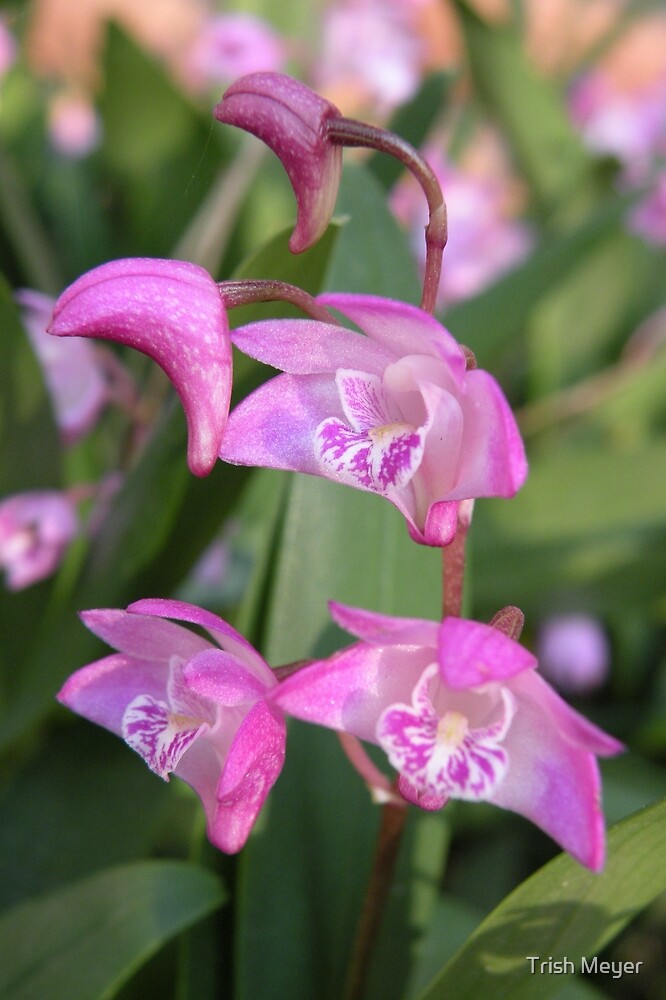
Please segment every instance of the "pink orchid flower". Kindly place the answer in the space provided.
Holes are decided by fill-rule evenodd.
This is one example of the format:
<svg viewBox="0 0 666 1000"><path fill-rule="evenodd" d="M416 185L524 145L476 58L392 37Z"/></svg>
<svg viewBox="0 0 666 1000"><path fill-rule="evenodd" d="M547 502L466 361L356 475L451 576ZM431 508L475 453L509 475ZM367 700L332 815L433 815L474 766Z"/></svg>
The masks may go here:
<svg viewBox="0 0 666 1000"><path fill-rule="evenodd" d="M295 79L279 73L259 72L242 77L229 87L213 113L220 122L238 127L258 137L277 155L287 173L297 200L297 223L289 243L292 253L300 253L316 242L326 229L334 209L342 169L342 148L326 138L325 124L328 119L341 116L335 106Z"/></svg>
<svg viewBox="0 0 666 1000"><path fill-rule="evenodd" d="M266 700L266 695L277 683L268 665L243 637L217 616L192 605L173 600L149 599L136 602L125 611L108 609L87 611L81 615L88 628L119 651L77 671L64 685L57 698L71 710L123 737L157 775L168 781L172 772L194 788L206 811L208 836L212 843L227 853L236 853L243 847L264 801L283 766L286 732L283 714ZM169 618L199 626L211 636L213 643L179 624Z"/></svg>
<svg viewBox="0 0 666 1000"><path fill-rule="evenodd" d="M363 295L325 294L316 300L337 310L358 326L364 333L312 320L277 320L254 323L232 331L233 341L243 352L283 371L246 398L231 414L219 456L227 462L307 472L384 496L400 510L415 541L440 547L453 541L459 501L486 496L513 496L528 473L523 446L512 414L498 383L484 370L466 370L465 352L433 316L409 304Z"/></svg>
<svg viewBox="0 0 666 1000"><path fill-rule="evenodd" d="M7 587L14 592L23 589L51 575L59 566L69 545L79 531L79 521L74 503L65 493L54 490L30 491L13 495L0 502L0 568L5 570Z"/></svg>
<svg viewBox="0 0 666 1000"><path fill-rule="evenodd" d="M442 623L392 617L332 604L333 619L363 640L292 675L271 693L272 701L288 714L344 732L382 747L399 774L399 789L404 798L427 809L439 809L449 798L488 802L519 813L537 824L580 862L597 872L604 865L605 837L596 755L613 755L622 749L621 744L578 715L535 673L535 657L498 629L468 620L446 617Z"/></svg>
<svg viewBox="0 0 666 1000"><path fill-rule="evenodd" d="M194 475L206 475L213 466L221 441L228 412L231 389L231 350L226 313L216 283L204 269L191 263L170 260L130 258L104 264L78 278L58 299L48 332L57 336L80 336L106 339L131 347L147 355L159 364L173 383L184 407L189 432L188 463Z"/></svg>

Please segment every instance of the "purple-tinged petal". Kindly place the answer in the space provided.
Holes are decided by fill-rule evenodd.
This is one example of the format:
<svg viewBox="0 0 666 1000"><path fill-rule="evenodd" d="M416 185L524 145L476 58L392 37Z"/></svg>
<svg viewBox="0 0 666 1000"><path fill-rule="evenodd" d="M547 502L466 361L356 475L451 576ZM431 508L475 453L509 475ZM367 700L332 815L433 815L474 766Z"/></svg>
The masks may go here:
<svg viewBox="0 0 666 1000"><path fill-rule="evenodd" d="M230 625L218 616L200 607L175 599L148 598L137 601L128 606L128 614L135 615L155 616L160 619L169 618L194 624L206 629L215 641L221 648L237 657L266 685L272 685L276 682L271 670L263 659L246 639ZM208 644L204 641L195 652L202 648L208 648ZM187 634L193 634L187 629Z"/></svg>
<svg viewBox="0 0 666 1000"><path fill-rule="evenodd" d="M381 647L358 643L324 660L315 662L299 670L284 680L268 694L269 699L287 714L337 730L345 731L370 742L376 742L375 727L381 712L391 704L400 700L406 688L411 691L424 669L434 657L434 650L411 646Z"/></svg>
<svg viewBox="0 0 666 1000"><path fill-rule="evenodd" d="M59 566L70 544L79 532L79 522L75 506L68 494L55 490L29 491L12 495L0 502L0 568L5 570L7 587L14 591L21 590L51 575Z"/></svg>
<svg viewBox="0 0 666 1000"><path fill-rule="evenodd" d="M166 260L137 258L114 261L98 267L79 278L59 297L48 332L57 336L85 336L115 341L145 353L161 366L176 388L185 410L189 431L188 462L194 474L205 475L212 468L218 453L228 413L231 388L231 346L226 315L217 286L205 270L191 263Z"/></svg>
<svg viewBox="0 0 666 1000"><path fill-rule="evenodd" d="M483 685L493 681L502 681L521 673L536 668L537 660L528 650L496 628L470 620L448 617L442 622L439 631L439 669L444 683L453 690L463 690Z"/></svg>
<svg viewBox="0 0 666 1000"><path fill-rule="evenodd" d="M300 253L316 242L323 234L333 213L341 174L342 149L327 138L326 122L341 115L335 106L298 81L282 74L260 72L243 77L230 86L213 112L216 118L221 122L242 128L261 139L278 157L287 173L295 193L298 209L297 223L289 244L292 253Z"/></svg>
<svg viewBox="0 0 666 1000"><path fill-rule="evenodd" d="M157 701L167 699L167 672L164 663L137 659L123 654L113 654L81 668L66 681L57 696L58 700L72 711L120 736L122 735L122 721L127 705L140 696L150 697Z"/></svg>
<svg viewBox="0 0 666 1000"><path fill-rule="evenodd" d="M511 762L507 778L491 799L497 805L520 813L539 826L580 862L596 872L603 867L605 851L604 819L600 803L600 777L595 755L612 755L624 749L621 744L586 721L566 705L535 672L527 672L512 679L508 685L517 702L516 715L505 743Z"/></svg>
<svg viewBox="0 0 666 1000"><path fill-rule="evenodd" d="M436 686L439 669L437 664L431 664L424 671L413 692L411 705L400 703L389 706L382 714L377 723L377 740L387 754L390 762L412 786L436 798L449 797L473 801L488 799L505 778L509 765L508 753L501 745L509 729L515 710L514 700L506 689L501 690L501 716L495 721L476 728L462 711L446 707L441 716L431 701L429 689Z"/></svg>
<svg viewBox="0 0 666 1000"><path fill-rule="evenodd" d="M367 373L340 369L335 376L342 407L353 431L336 417L323 421L316 430L314 444L316 456L326 475L330 478L384 494L404 486L412 479L420 464L423 453L425 432L396 419L399 415L395 406L391 407L385 397L380 380Z"/></svg>
<svg viewBox="0 0 666 1000"><path fill-rule="evenodd" d="M353 368L380 375L386 365L391 359L391 354L368 338L346 328L309 319L262 320L231 330L231 340L239 350L253 358L289 374L305 375L331 373L340 368Z"/></svg>
<svg viewBox="0 0 666 1000"><path fill-rule="evenodd" d="M523 443L513 415L499 386L493 377L484 371L476 369L467 373L465 394L461 401L463 406L464 430L461 451L461 464L457 484L448 498L458 500L487 496L513 496L525 481L528 469Z"/></svg>
<svg viewBox="0 0 666 1000"><path fill-rule="evenodd" d="M335 381L324 375L302 376L280 375L261 386L239 404L231 413L220 451L220 459L235 464L266 467L319 474L320 468L315 456L314 445L315 432L324 414L343 417Z"/></svg>
<svg viewBox="0 0 666 1000"><path fill-rule="evenodd" d="M174 655L186 660L203 650L210 648L210 644L190 630L156 617L149 613L140 615L117 609L96 609L81 612L80 616L86 626L96 635L114 648L134 658L148 660L168 665Z"/></svg>
<svg viewBox="0 0 666 1000"><path fill-rule="evenodd" d="M332 618L339 626L357 637L375 645L419 645L432 648L434 658L438 643L440 626L434 622L419 619L394 617L375 612L354 608L331 601L329 607Z"/></svg>
<svg viewBox="0 0 666 1000"><path fill-rule="evenodd" d="M183 674L186 685L193 692L209 701L222 706L229 707L255 702L264 696L266 686L234 656L221 650L209 649L196 655L183 666Z"/></svg>
<svg viewBox="0 0 666 1000"><path fill-rule="evenodd" d="M461 387L466 365L464 353L455 339L434 317L415 306L398 301L374 296L336 293L326 293L316 298L322 305L336 309L351 320L372 340L381 345L395 357L407 355L427 355L439 358L446 362L457 385Z"/></svg>
<svg viewBox="0 0 666 1000"><path fill-rule="evenodd" d="M270 790L277 779L283 766L285 753L286 727L284 718L264 701L258 701L247 714L237 731L226 760L216 792L215 810L207 811L210 840L228 854L237 853L244 845L260 810Z"/></svg>

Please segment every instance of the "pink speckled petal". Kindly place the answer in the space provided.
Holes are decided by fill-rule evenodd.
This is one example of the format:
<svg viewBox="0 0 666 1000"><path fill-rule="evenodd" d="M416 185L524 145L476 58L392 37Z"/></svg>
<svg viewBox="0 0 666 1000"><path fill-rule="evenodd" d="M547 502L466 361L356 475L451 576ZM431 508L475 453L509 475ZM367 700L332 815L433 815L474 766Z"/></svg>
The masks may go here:
<svg viewBox="0 0 666 1000"><path fill-rule="evenodd" d="M175 386L184 407L189 431L188 462L194 474L205 475L212 468L217 456L227 417L231 390L231 347L225 310L216 283L201 267L187 262L138 258L113 261L88 272L66 289L57 302L48 332L57 336L85 336L115 341L146 354L162 367Z"/></svg>
<svg viewBox="0 0 666 1000"><path fill-rule="evenodd" d="M236 853L243 847L260 810L283 766L285 753L286 727L284 718L264 701L260 701L248 712L235 735L216 790L215 810L207 810L209 838L226 853Z"/></svg>
<svg viewBox="0 0 666 1000"><path fill-rule="evenodd" d="M85 624L91 631L117 650L137 659L141 659L168 664L175 655L185 661L201 650L209 648L210 644L190 630L150 614L135 614L118 609L95 609L82 612L80 616Z"/></svg>

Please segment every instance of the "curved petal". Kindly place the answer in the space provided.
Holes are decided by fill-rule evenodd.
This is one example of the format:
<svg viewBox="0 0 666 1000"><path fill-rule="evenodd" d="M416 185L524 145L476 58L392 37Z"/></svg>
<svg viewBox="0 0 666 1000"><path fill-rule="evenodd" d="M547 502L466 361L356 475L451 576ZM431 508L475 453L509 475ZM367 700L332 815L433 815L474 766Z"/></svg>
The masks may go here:
<svg viewBox="0 0 666 1000"><path fill-rule="evenodd" d="M183 676L188 688L199 696L217 705L229 707L255 702L264 695L265 687L236 657L221 650L209 649L198 654L183 665Z"/></svg>
<svg viewBox="0 0 666 1000"><path fill-rule="evenodd" d="M513 678L508 685L517 700L517 711L505 743L510 756L510 768L506 779L491 799L495 804L522 814L539 826L580 862L596 872L603 867L605 851L604 819L600 804L600 777L595 754L614 754L623 749L620 744L579 717L532 671Z"/></svg>
<svg viewBox="0 0 666 1000"><path fill-rule="evenodd" d="M536 667L536 658L525 648L497 629L481 623L465 619L449 617L444 619L439 628L438 658L441 677L445 684L453 690L463 690L479 686L494 681L502 681Z"/></svg>
<svg viewBox="0 0 666 1000"><path fill-rule="evenodd" d="M229 87L213 113L220 122L240 127L261 139L279 158L290 179L296 197L298 209L297 224L288 245L293 253L302 252L317 241L324 232L333 213L342 169L342 147L327 140L325 124L328 119L341 116L335 106L298 81L282 74L259 72L242 77Z"/></svg>
<svg viewBox="0 0 666 1000"><path fill-rule="evenodd" d="M379 647L358 643L325 660L314 662L291 675L270 692L267 697L289 715L334 729L348 732L362 739L376 743L376 726L381 713L390 705L404 698L405 692L412 690L424 669L433 660L433 650L411 646Z"/></svg>
<svg viewBox="0 0 666 1000"><path fill-rule="evenodd" d="M336 309L350 319L374 341L389 351L395 357L420 354L433 355L445 361L449 367L456 384L462 385L466 362L462 349L455 339L434 317L415 306L395 300L360 294L327 293L316 297L319 303Z"/></svg>
<svg viewBox="0 0 666 1000"><path fill-rule="evenodd" d="M231 413L220 451L220 459L236 464L277 468L314 474L321 474L314 450L315 431L322 420L332 416L343 417L338 393L333 379L325 375L303 376L280 375L261 386L239 404Z"/></svg>
<svg viewBox="0 0 666 1000"><path fill-rule="evenodd" d="M163 619L169 618L194 624L206 629L220 647L243 661L264 684L271 685L276 683L273 673L263 659L254 648L244 637L225 621L211 612L190 603L174 599L147 598L135 602L127 608L129 614L153 616ZM196 651L209 648L209 644L202 640L202 645ZM189 630L184 630L189 635L195 635Z"/></svg>
<svg viewBox="0 0 666 1000"><path fill-rule="evenodd" d="M217 789L214 810L207 810L209 839L226 853L237 853L244 845L260 810L269 792L279 775L283 765L285 753L286 728L284 719L265 701L259 701L248 713L238 729L227 757Z"/></svg>
<svg viewBox="0 0 666 1000"><path fill-rule="evenodd" d="M231 388L231 346L226 315L217 286L204 269L191 263L167 260L138 258L114 261L100 266L79 278L58 299L48 332L57 336L85 336L115 341L145 353L160 365L173 383L184 407L189 431L188 460L191 470L198 475L205 475L212 467L217 456L228 412Z"/></svg>
<svg viewBox="0 0 666 1000"><path fill-rule="evenodd" d="M156 617L152 613L138 614L118 609L94 609L82 612L80 616L86 626L96 635L117 650L135 658L168 665L174 655L186 660L202 650L210 648L210 644L190 630Z"/></svg>
<svg viewBox="0 0 666 1000"><path fill-rule="evenodd" d="M459 500L487 496L513 496L523 484L527 475L527 464L523 443L512 412L501 389L493 377L483 370L475 369L466 374L465 393L461 400L463 410L464 426L461 454L461 463L456 486L448 499Z"/></svg>
<svg viewBox="0 0 666 1000"><path fill-rule="evenodd" d="M377 612L354 608L330 600L329 607L332 619L342 628L361 639L374 645L418 645L431 648L433 652L437 649L440 626L436 623L426 620L388 616Z"/></svg>
<svg viewBox="0 0 666 1000"><path fill-rule="evenodd" d="M379 375L391 358L390 354L367 337L343 327L309 319L259 321L231 330L231 339L235 346L247 355L286 373L303 375L333 373L340 368L352 368Z"/></svg>
<svg viewBox="0 0 666 1000"><path fill-rule="evenodd" d="M83 667L69 677L57 696L59 702L88 720L104 727L117 735L122 736L122 721L127 706L137 697L145 695L157 700L165 700L167 696L168 669L166 664L138 659L124 654L114 654Z"/></svg>

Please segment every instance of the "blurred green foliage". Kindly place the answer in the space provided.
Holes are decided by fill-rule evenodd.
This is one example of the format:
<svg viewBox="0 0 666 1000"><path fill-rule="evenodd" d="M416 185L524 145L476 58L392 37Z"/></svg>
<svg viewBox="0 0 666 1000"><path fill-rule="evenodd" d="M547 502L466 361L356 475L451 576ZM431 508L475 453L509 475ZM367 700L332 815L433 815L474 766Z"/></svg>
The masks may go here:
<svg viewBox="0 0 666 1000"><path fill-rule="evenodd" d="M86 161L64 161L48 145L39 85L18 65L4 84L0 132L0 250L5 280L0 288L0 479L3 493L97 480L103 468L123 470L124 479L96 533L78 544L55 577L14 595L0 589L0 816L0 878L7 908L0 918L0 995L10 1000L155 996L202 1000L234 995L247 1000L340 996L378 822L377 811L329 733L291 726L287 766L247 848L238 861L217 857L202 841L202 820L189 793L176 783L162 787L122 745L55 707L54 693L73 670L104 652L75 616L82 609L182 593L193 565L226 524L234 523L233 550L240 581L230 602L213 607L245 631L274 665L332 651L348 641L327 617L328 598L396 614L437 617L440 600L440 553L412 545L399 513L377 498L317 479L219 466L206 481L194 481L185 468L186 425L165 384L139 357L122 356L156 415L145 447L127 461L129 429L122 414L108 410L89 439L62 453L41 377L13 305L11 289L29 285L54 294L81 272L115 256L171 256L181 246L216 276L276 277L308 288L362 292L418 301L420 285L406 239L386 206L386 190L396 173L375 159L346 166L335 223L318 246L296 260L288 255L284 227L293 215L290 190L273 160L247 160L248 187L229 209L225 181L249 149L176 86L161 67L115 25L107 34L99 108L103 143ZM613 641L613 668L609 682L580 708L637 752L604 768L611 817L616 821L666 794L666 661L662 648L666 609L666 347L663 335L650 356L630 366L621 352L637 326L664 302L664 254L625 231L627 198L618 194L609 165L590 156L568 121L562 84L544 80L528 62L517 26L491 27L460 1L460 13L474 86L474 112L499 124L530 194L529 211L539 241L527 261L477 297L448 309L444 322L501 379L523 423L532 475L516 500L478 502L471 538L468 614L488 620L504 604L519 604L527 613L526 643L533 644L538 624L553 613L586 610L602 619ZM666 865L663 804L613 828L609 868L598 880L559 857L504 902L427 992L419 993L484 915L555 852L552 844L524 821L484 808L450 805L440 816L412 816L370 978L367 998L495 996L545 996L523 973L507 993L483 959L492 940L501 980L526 940L510 907L526 913L530 953L552 954L566 943L581 955L603 948L662 890ZM452 82L436 76L398 119L417 143L448 106ZM258 364L240 358L235 391L244 392L267 376ZM653 960L634 995L655 1000L663 972ZM262 11L312 27L306 4ZM566 995L602 996L609 983L598 982ZM230 904L169 945L170 940L221 905ZM639 935L666 924L658 909Z"/></svg>

